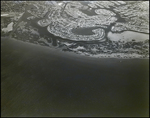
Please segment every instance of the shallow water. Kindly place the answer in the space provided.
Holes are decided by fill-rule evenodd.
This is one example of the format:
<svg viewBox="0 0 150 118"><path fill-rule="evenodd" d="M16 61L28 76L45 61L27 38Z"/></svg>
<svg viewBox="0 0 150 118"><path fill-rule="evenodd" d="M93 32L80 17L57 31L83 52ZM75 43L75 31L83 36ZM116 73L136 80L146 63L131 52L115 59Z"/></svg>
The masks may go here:
<svg viewBox="0 0 150 118"><path fill-rule="evenodd" d="M109 32L107 38L108 36L109 40L119 42L117 41L124 42L133 42L131 41L137 42L141 42L139 41L143 42L149 39L149 34L140 33L132 31L125 31L121 33L115 33Z"/></svg>

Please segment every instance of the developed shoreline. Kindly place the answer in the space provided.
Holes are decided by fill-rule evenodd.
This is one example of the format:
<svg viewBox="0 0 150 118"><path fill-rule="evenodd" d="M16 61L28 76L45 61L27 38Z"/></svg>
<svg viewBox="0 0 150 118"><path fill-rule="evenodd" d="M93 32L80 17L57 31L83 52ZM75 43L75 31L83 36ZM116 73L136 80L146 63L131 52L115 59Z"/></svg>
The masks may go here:
<svg viewBox="0 0 150 118"><path fill-rule="evenodd" d="M68 5L67 1L61 2L52 1L48 2L28 1L20 4L21 1L16 1L12 2L2 1L2 11L24 11L25 6L30 11L31 9L31 14L26 12L10 12L10 14L6 12L0 12L5 15L1 16L1 69L1 116L4 117L74 117L149 117L149 41L148 34L140 34L146 30L148 22L148 6L149 2L135 2L131 1L127 2L102 2L96 1L95 3L91 1L90 4L82 1L83 7L78 1L72 2ZM73 37L71 36L67 39L55 36L47 31L47 29L38 25L37 21L41 20L41 15L44 18L51 16L54 24L54 31L61 36L63 30L67 31L68 29L77 25L86 26L93 24L97 26L95 21L102 20L98 24L106 24L110 26L108 28L104 26L106 36L107 36L113 40L110 40L106 37L106 41L102 40L100 41L73 41L68 40ZM100 17L96 17L92 19L87 17L83 18L84 14L80 14L79 9L87 10L91 13L105 14ZM77 17L80 16L82 22L78 22L70 27L63 28L67 24L76 20L72 20ZM110 17L111 13L107 14L103 9L110 11L118 12L115 17ZM111 28L115 31L119 31L127 29L133 29L141 32L129 31L115 32L109 32ZM14 22L15 26L14 31L9 31L10 22ZM113 23L109 25L110 21L114 22L116 17L118 24ZM61 12L58 11L52 6L60 8L62 7ZM49 11L54 10L53 15L48 14L47 10ZM59 24L63 23L62 28L60 32L59 25ZM91 33L86 29L85 34ZM100 11L96 11L97 7L100 8ZM63 14L64 11L68 12L69 14ZM33 4L37 5L36 7L32 7ZM65 18L63 22L60 19ZM116 28L112 28L113 24ZM18 20L21 24L17 23ZM56 23L57 19L59 23ZM5 30L8 33L4 33ZM127 39L129 42L126 43Z"/></svg>
<svg viewBox="0 0 150 118"><path fill-rule="evenodd" d="M84 53L76 53L72 51L64 51L60 48L59 48L56 46L43 46L39 44L30 43L26 41L21 41L14 38L12 38L8 36L9 37L1 37L3 41L3 39L4 39L16 41L20 42L20 44L34 45L42 49L43 51L45 48L46 53L48 51L50 51L48 52L55 51L59 53L59 55L64 55L68 57L69 57L69 55L73 57L75 57L87 59L89 58L90 59L149 59L149 55L148 57L144 57L141 55L135 54L137 53L133 54L135 53L130 54L120 53L112 53L110 54L109 52L105 54L105 53L93 55L87 55ZM47 48L47 51L46 50Z"/></svg>

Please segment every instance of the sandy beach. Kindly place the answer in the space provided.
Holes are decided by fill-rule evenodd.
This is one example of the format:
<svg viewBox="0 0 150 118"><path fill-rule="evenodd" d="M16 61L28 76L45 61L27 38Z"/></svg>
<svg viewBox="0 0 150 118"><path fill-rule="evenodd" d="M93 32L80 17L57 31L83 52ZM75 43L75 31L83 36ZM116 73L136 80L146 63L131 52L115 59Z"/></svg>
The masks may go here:
<svg viewBox="0 0 150 118"><path fill-rule="evenodd" d="M53 117L60 116L102 116L100 117L109 116L119 117L124 116L137 116L141 117L145 116L149 117L149 59L104 59L88 57L80 55L75 54L70 52L63 52L58 49L41 46L29 43L6 38L1 38L1 116L27 116L49 116Z"/></svg>

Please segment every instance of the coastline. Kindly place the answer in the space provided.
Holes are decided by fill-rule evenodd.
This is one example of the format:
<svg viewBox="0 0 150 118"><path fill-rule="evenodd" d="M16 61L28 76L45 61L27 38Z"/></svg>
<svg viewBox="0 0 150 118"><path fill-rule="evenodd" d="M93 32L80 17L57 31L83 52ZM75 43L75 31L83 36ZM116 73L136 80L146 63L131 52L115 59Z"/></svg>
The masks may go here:
<svg viewBox="0 0 150 118"><path fill-rule="evenodd" d="M149 59L149 56L143 57L143 55L139 55L135 53L128 54L122 53L109 53L109 51L107 55L107 53L105 54L89 55L84 54L86 53L76 53L72 51L64 51L60 48L57 48L57 46L53 47L55 46L44 46L37 44L18 40L14 38L12 38L8 36L9 37L2 37L2 39L7 39L17 41L21 43L19 44L25 44L30 45L37 46L43 50L45 49L46 52L48 51L50 52L52 51L56 51L56 52L60 54L58 55L63 55L70 58L69 54L70 55L73 55L70 57L76 57L86 59L96 59L94 60L100 59L102 60L105 59L103 60L107 59L105 60L110 59L124 59L122 60L128 59L126 60L131 59ZM46 48L48 50L46 51Z"/></svg>
<svg viewBox="0 0 150 118"><path fill-rule="evenodd" d="M149 59L113 59L97 58L87 57L69 52L63 52L57 49L38 45L20 41L6 38L7 39L1 39L1 90L1 104L2 111L1 109L2 116L53 116L51 117L60 116L130 116L148 116L149 114Z"/></svg>

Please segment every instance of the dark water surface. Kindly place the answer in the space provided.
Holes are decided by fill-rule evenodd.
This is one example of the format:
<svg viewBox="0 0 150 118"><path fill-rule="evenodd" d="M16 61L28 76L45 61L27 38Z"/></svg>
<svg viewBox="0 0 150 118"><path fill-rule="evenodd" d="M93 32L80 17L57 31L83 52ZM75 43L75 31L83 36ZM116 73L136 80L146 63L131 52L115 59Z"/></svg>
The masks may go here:
<svg viewBox="0 0 150 118"><path fill-rule="evenodd" d="M51 48L39 46L37 45L9 39L3 37L1 40L1 116L148 116L149 112L149 83L149 71L148 67L149 63L149 59L104 59L92 58L79 55L73 54L69 52L62 52Z"/></svg>

